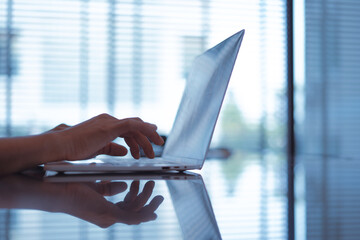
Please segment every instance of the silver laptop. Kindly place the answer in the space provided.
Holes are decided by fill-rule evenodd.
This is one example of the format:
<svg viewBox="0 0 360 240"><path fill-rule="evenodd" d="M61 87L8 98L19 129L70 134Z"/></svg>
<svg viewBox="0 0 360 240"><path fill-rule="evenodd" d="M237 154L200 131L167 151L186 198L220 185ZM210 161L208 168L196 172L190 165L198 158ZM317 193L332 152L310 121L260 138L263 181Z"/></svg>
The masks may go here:
<svg viewBox="0 0 360 240"><path fill-rule="evenodd" d="M118 157L103 156L94 159L77 161L64 161L45 164L45 170L79 172L91 172L106 171L115 172L138 171L154 171L202 169L219 114L226 91L231 75L242 41L245 32L243 29L197 57L193 62L187 82L177 114L171 131L167 139L162 156L154 159L142 158L138 160Z"/></svg>

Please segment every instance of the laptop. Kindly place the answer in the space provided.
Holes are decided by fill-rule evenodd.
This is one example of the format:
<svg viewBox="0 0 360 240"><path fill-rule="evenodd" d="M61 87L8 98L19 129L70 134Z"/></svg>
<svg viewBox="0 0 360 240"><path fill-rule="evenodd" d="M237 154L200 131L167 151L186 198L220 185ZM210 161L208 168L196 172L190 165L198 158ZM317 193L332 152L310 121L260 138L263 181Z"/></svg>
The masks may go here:
<svg viewBox="0 0 360 240"><path fill-rule="evenodd" d="M152 159L142 158L138 160L109 156L103 156L88 160L55 162L45 164L45 170L65 172L105 172L160 171L176 170L181 171L195 169L201 169L205 161L215 127L226 91L231 75L243 38L245 30L241 30L205 52L197 57L193 62L173 126L165 144L163 153L161 157Z"/></svg>
<svg viewBox="0 0 360 240"><path fill-rule="evenodd" d="M60 174L44 177L43 181L51 183L83 183L104 181L106 182L127 181L140 180L138 181L155 180L156 182L156 186L159 186L160 181L166 180L166 184L171 200L176 215L183 239L221 239L221 235L207 191L201 175L191 172L177 173L165 172L156 174L149 172L137 174L90 174ZM162 215L161 210L156 212L164 223L169 224L169 221ZM162 193L166 189L161 189L160 193ZM162 223L155 223L161 226ZM166 209L162 211L167 211L170 209ZM124 226L122 226L123 230L124 232Z"/></svg>

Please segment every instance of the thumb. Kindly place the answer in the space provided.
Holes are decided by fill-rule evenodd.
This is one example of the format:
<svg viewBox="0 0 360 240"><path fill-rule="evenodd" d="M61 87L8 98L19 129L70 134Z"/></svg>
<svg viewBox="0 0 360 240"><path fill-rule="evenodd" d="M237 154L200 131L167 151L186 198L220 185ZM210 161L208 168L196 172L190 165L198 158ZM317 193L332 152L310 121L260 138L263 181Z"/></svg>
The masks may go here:
<svg viewBox="0 0 360 240"><path fill-rule="evenodd" d="M126 155L128 151L126 147L123 146L113 142L111 142L101 149L100 150L98 153L99 154L104 154L112 156L122 156Z"/></svg>

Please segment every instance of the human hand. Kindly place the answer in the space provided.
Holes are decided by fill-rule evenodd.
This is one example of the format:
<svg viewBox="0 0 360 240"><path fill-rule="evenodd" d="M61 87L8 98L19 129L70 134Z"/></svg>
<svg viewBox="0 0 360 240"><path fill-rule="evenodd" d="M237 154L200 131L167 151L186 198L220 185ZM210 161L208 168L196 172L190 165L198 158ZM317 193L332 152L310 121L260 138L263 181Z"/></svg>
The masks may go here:
<svg viewBox="0 0 360 240"><path fill-rule="evenodd" d="M151 143L152 142L157 145L163 145L164 141L163 140L156 131L157 129L156 125L144 122L139 118L118 119L107 114L102 114L74 126L69 126L65 124L61 124L48 132L50 134L55 134L58 140L58 146L61 150L59 154L61 155L58 160L77 160L91 158L100 154L104 154L114 156L123 156L127 154L127 150L124 146L111 142L118 137L124 138L125 142L130 148L131 155L137 160L140 156L140 146L144 151L145 155L150 158L154 158L154 152Z"/></svg>

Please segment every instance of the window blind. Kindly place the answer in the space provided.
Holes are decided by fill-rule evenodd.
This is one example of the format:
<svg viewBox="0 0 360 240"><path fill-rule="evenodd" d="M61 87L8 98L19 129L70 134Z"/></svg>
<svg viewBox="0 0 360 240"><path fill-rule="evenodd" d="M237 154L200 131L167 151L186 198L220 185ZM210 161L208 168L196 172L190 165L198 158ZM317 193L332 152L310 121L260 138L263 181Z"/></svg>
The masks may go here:
<svg viewBox="0 0 360 240"><path fill-rule="evenodd" d="M360 154L357 145L360 130L357 126L358 119L360 118L359 101L358 102L360 87L357 83L360 71L358 67L358 63L360 58L360 48L357 42L360 35L356 22L359 22L360 18L357 13L360 8L358 1L341 1L329 0L321 2L313 1L306 1L306 80L305 85L306 103L305 107L306 115L305 119L306 133L306 139L303 143L304 152L317 153L321 153L335 156L348 157L356 157Z"/></svg>
<svg viewBox="0 0 360 240"><path fill-rule="evenodd" d="M307 230L306 239L353 239L360 234L357 223L359 210L358 201L358 182L359 137L360 129L358 125L360 117L360 102L359 71L360 49L358 42L360 31L358 27L360 3L355 1L324 0L320 1L306 0L305 6L305 77L302 87L305 98L303 105L297 105L303 108L303 121L301 126L303 131L298 141L299 153L303 155L312 155L312 157L303 157L299 162L305 165L306 196L305 221Z"/></svg>
<svg viewBox="0 0 360 240"><path fill-rule="evenodd" d="M40 131L44 126L51 127L61 122L74 123L103 112L108 112L120 118L130 116L139 115L158 124L165 133L170 129L185 82L186 72L194 57L242 28L248 29L246 37L231 82L229 97L240 109L244 122L253 122L255 126L248 126L250 133L264 118L268 124L274 125L275 120L281 113L281 105L284 89L284 63L285 59L284 38L284 1L254 1L250 3L243 1L210 1L206 0L173 2L157 1L68 1L64 0L44 1L6 0L0 4L1 18L1 69L0 73L3 97L9 94L10 98L1 100L1 121L4 126L9 125L13 135L18 135L27 128L30 133ZM258 137L252 142L253 148L260 141ZM273 67L266 64L271 60ZM11 119L6 124L6 118ZM11 72L5 73L8 68Z"/></svg>

